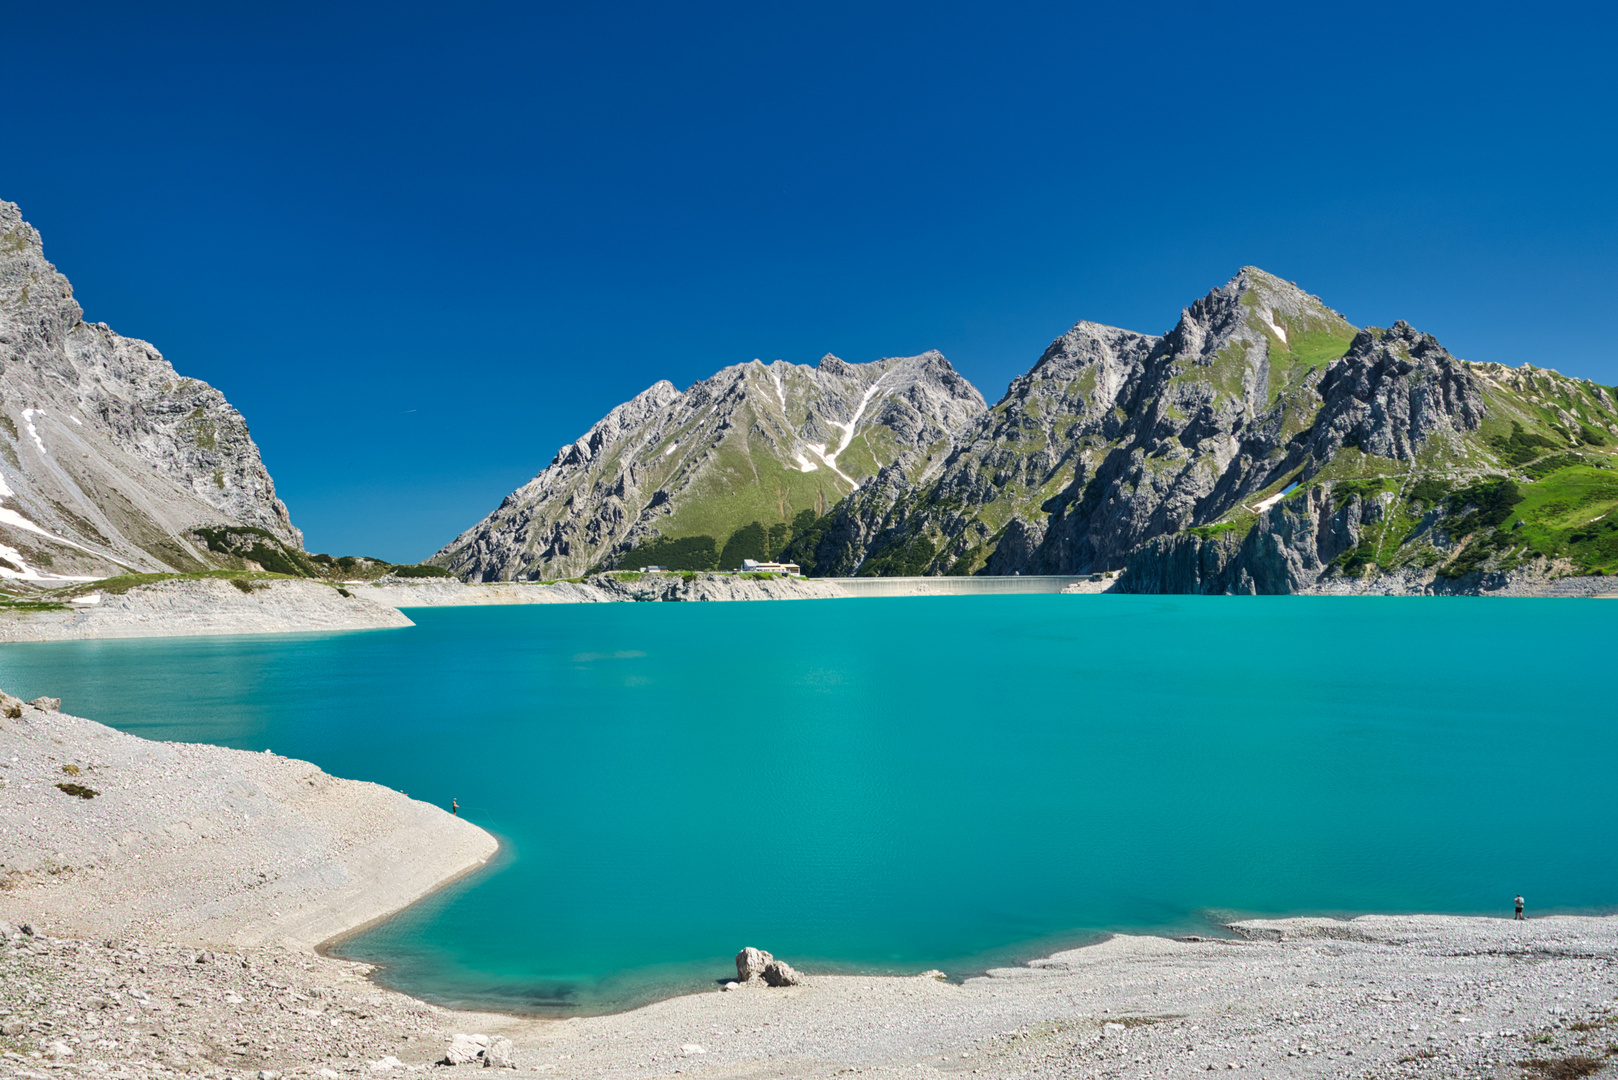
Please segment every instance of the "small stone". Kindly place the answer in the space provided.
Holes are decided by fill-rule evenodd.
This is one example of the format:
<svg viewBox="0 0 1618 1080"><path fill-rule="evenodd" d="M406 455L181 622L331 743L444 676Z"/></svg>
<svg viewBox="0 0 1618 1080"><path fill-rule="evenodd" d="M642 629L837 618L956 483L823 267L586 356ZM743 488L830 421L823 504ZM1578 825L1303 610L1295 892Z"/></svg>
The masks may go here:
<svg viewBox="0 0 1618 1080"><path fill-rule="evenodd" d="M28 704L43 711L55 712L59 712L61 707L61 700L58 698L46 697L42 696L28 702Z"/></svg>
<svg viewBox="0 0 1618 1080"><path fill-rule="evenodd" d="M765 966L763 973L764 980L769 986L780 987L800 985L802 981L802 976L788 964L783 961L771 959Z"/></svg>
<svg viewBox="0 0 1618 1080"><path fill-rule="evenodd" d="M392 1055L387 1055L380 1059L375 1061L368 1062L368 1068L373 1071L378 1072L384 1072L403 1065L403 1061Z"/></svg>
<svg viewBox="0 0 1618 1080"><path fill-rule="evenodd" d="M59 1041L55 1041L50 1044L49 1053L55 1057L69 1057L73 1055L73 1050L65 1042Z"/></svg>
<svg viewBox="0 0 1618 1080"><path fill-rule="evenodd" d="M1108 1022L1103 1025L1103 1033L1108 1034L1121 1033L1126 1030L1125 1025L1113 1022Z"/></svg>
<svg viewBox="0 0 1618 1080"><path fill-rule="evenodd" d="M0 1035L7 1036L16 1036L24 1034L27 1030L27 1026L24 1022L13 1020L8 1020L0 1024Z"/></svg>
<svg viewBox="0 0 1618 1080"><path fill-rule="evenodd" d="M698 1044L683 1044L680 1049L679 1056L687 1057L705 1054L707 1052L705 1048Z"/></svg>
<svg viewBox="0 0 1618 1080"><path fill-rule="evenodd" d="M735 961L738 980L744 982L763 976L766 965L775 959L771 954L753 947L745 947L736 956Z"/></svg>
<svg viewBox="0 0 1618 1080"><path fill-rule="evenodd" d="M330 1068L322 1068L315 1074L323 1080L340 1080L341 1074Z"/></svg>
<svg viewBox="0 0 1618 1080"><path fill-rule="evenodd" d="M30 937L35 937L35 930L30 924L24 923L19 926L19 931L24 935Z"/></svg>
<svg viewBox="0 0 1618 1080"><path fill-rule="evenodd" d="M277 1071L265 1069L259 1070L256 1074L256 1080L279 1080L281 1073Z"/></svg>
<svg viewBox="0 0 1618 1080"><path fill-rule="evenodd" d="M503 1037L495 1037L491 1042L483 1058L484 1067L517 1068L513 1058L514 1045L510 1039Z"/></svg>
<svg viewBox="0 0 1618 1080"><path fill-rule="evenodd" d="M722 984L721 989L723 991L732 991L740 988L743 984L736 981L727 981Z"/></svg>

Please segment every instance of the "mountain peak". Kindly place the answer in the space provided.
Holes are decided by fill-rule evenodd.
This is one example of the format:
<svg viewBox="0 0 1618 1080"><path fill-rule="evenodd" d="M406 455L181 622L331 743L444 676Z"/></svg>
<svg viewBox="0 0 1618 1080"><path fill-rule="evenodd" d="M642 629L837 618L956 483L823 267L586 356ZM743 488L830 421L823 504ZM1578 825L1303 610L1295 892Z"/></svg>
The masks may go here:
<svg viewBox="0 0 1618 1080"><path fill-rule="evenodd" d="M664 380L609 413L483 520L446 546L433 559L469 581L571 576L614 561L643 545L666 541L709 545L716 561L730 538L745 528L776 538L806 511L817 516L886 467L903 461L907 472L918 470L947 447L955 430L985 409L982 397L936 350L910 357L890 357L855 365L828 353L815 365L754 361L729 366L680 392Z"/></svg>
<svg viewBox="0 0 1618 1080"><path fill-rule="evenodd" d="M242 418L219 391L199 381L180 377L154 346L118 335L103 323L85 323L70 282L45 257L42 238L15 203L0 201L0 457L6 467L0 477L0 497L8 512L0 526L0 577L42 580L58 574L82 577L136 570L198 570L219 564L215 554L192 534L199 527L235 525L262 529L299 548L302 537L291 523Z"/></svg>

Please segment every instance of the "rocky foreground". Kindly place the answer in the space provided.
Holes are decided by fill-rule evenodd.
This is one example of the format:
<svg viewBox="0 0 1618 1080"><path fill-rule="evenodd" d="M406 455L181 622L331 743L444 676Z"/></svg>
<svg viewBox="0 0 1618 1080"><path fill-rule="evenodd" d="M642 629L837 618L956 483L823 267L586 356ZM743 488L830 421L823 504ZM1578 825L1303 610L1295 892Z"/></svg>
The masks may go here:
<svg viewBox="0 0 1618 1080"><path fill-rule="evenodd" d="M1183 1077L1217 1070L1257 1077L1570 1077L1618 1074L1618 918L1560 917L1527 920L1410 916L1237 922L1230 938L1174 940L1130 935L955 983L929 972L907 977L822 976L782 972L721 990L731 961L716 956L714 989L618 1015L560 1021L446 1010L375 986L368 966L317 955L315 943L395 908L488 857L494 842L474 826L381 787L330 778L308 763L211 747L153 743L55 712L47 699L30 706L6 697L0 712L0 1077L241 1078L460 1075L507 1062L490 1075L533 1077L785 1077L860 1074L900 1077Z"/></svg>

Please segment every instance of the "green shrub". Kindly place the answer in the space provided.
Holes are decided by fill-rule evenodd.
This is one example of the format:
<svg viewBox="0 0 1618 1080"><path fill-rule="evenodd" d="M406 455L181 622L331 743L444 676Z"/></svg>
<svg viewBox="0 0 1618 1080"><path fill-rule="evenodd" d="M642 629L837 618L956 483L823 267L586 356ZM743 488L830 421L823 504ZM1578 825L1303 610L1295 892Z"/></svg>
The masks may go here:
<svg viewBox="0 0 1618 1080"><path fill-rule="evenodd" d="M858 576L918 576L924 574L931 564L937 552L936 544L924 536L917 536L907 539L902 539L875 552L863 562L857 572Z"/></svg>
<svg viewBox="0 0 1618 1080"><path fill-rule="evenodd" d="M97 797L101 792L75 783L57 783L55 787L67 794L88 800Z"/></svg>
<svg viewBox="0 0 1618 1080"><path fill-rule="evenodd" d="M1574 454L1559 454L1541 460L1525 467L1525 472L1535 480L1540 480L1560 469L1575 466L1590 465L1591 463L1581 456Z"/></svg>
<svg viewBox="0 0 1618 1080"><path fill-rule="evenodd" d="M1385 478L1378 477L1369 479L1340 481L1333 482L1331 490L1334 501L1339 506L1344 504L1350 499L1356 497L1367 500L1387 489L1387 482Z"/></svg>
<svg viewBox="0 0 1618 1080"><path fill-rule="evenodd" d="M1581 568L1586 571L1618 561L1618 518L1609 515L1600 520L1587 523L1570 533L1568 537L1568 553Z"/></svg>
<svg viewBox="0 0 1618 1080"><path fill-rule="evenodd" d="M768 561L768 533L760 523L755 521L735 531L727 541L720 556L719 569L732 570L741 568L743 560Z"/></svg>
<svg viewBox="0 0 1618 1080"><path fill-rule="evenodd" d="M1458 578L1481 568L1493 556L1512 547L1515 539L1509 530L1497 530L1488 534L1474 538L1454 560L1439 571L1440 575L1449 578Z"/></svg>
<svg viewBox="0 0 1618 1080"><path fill-rule="evenodd" d="M405 578L446 578L455 576L447 568L429 564L400 564L391 566L389 573L395 576Z"/></svg>
<svg viewBox="0 0 1618 1080"><path fill-rule="evenodd" d="M1367 568L1375 563L1375 544L1368 536L1356 546L1341 553L1328 565L1344 576L1357 578L1362 576Z"/></svg>
<svg viewBox="0 0 1618 1080"><path fill-rule="evenodd" d="M618 565L634 569L644 566L662 566L672 571L711 571L718 568L719 560L718 544L712 536L700 535L675 539L657 538L643 542L615 561Z"/></svg>
<svg viewBox="0 0 1618 1080"><path fill-rule="evenodd" d="M1440 502L1448 493L1452 486L1450 482L1442 479L1431 477L1423 477L1413 485L1408 494L1410 500L1420 502L1429 506L1433 506Z"/></svg>
<svg viewBox="0 0 1618 1080"><path fill-rule="evenodd" d="M945 576L970 576L983 553L983 545L975 545L970 547L945 570Z"/></svg>
<svg viewBox="0 0 1618 1080"><path fill-rule="evenodd" d="M1451 514L1460 514L1468 507L1476 507L1476 520L1469 514L1461 518L1457 525L1466 524L1472 528L1497 526L1507 520L1513 507L1522 501L1524 497L1515 482L1503 478L1483 481L1456 491L1447 498L1445 508ZM1461 530L1455 529L1456 534L1465 535Z"/></svg>
<svg viewBox="0 0 1618 1080"><path fill-rule="evenodd" d="M210 551L254 561L268 572L303 577L318 576L319 572L314 562L300 552L295 552L268 531L257 527L232 526L220 528L200 527L192 529L192 534L202 540Z"/></svg>
<svg viewBox="0 0 1618 1080"><path fill-rule="evenodd" d="M1235 522L1220 522L1209 525L1197 526L1186 529L1186 533L1205 540L1212 539L1222 534L1238 532L1243 526Z"/></svg>
<svg viewBox="0 0 1618 1080"><path fill-rule="evenodd" d="M1516 465L1523 465L1537 457L1547 450L1563 449L1563 444L1543 436L1526 432L1518 421L1512 421L1513 433L1509 436L1493 438L1492 443L1507 461Z"/></svg>
<svg viewBox="0 0 1618 1080"><path fill-rule="evenodd" d="M780 553L780 558L797 564L806 576L813 576L817 565L817 551L824 536L831 524L832 516L830 512L817 518L812 510L805 509L795 516L791 525L791 537Z"/></svg>

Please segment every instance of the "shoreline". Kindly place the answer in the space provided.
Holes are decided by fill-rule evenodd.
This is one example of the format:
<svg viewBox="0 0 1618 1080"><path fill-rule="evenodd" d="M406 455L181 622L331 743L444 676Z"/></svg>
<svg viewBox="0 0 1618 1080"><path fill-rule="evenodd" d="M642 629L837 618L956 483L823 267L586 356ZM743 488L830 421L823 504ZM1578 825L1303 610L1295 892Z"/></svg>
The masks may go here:
<svg viewBox="0 0 1618 1080"><path fill-rule="evenodd" d="M325 947L488 864L497 842L476 826L376 785L328 777L306 762L197 744L153 742L56 712L44 700L1 722L0 859L11 877L0 891L0 922L31 922L32 936L0 926L0 1067L8 1075L248 1078L265 1071L287 1079L411 1074L439 1059L457 1033L510 1041L516 1077L819 1076L855 1071L891 1076L1146 1076L1216 1068L1266 1076L1521 1076L1523 1060L1607 1060L1607 1040L1618 1035L1618 916L1555 915L1531 919L1417 915L1248 919L1227 924L1236 937L1122 934L953 982L921 975L807 975L799 986L704 990L605 1015L556 1019L440 1007L373 983L374 965L329 957ZM101 795L81 800L54 789L66 764ZM222 798L241 822L189 813ZM251 853L217 873L232 849ZM321 844L320 820L341 836ZM319 910L291 910L300 896Z"/></svg>
<svg viewBox="0 0 1618 1080"><path fill-rule="evenodd" d="M33 611L0 610L0 643L254 634L278 634L402 628L415 625L399 610L352 593L346 595L331 585L307 579L273 579L239 584L218 578L185 579L176 578L135 586L118 593L91 590L57 610Z"/></svg>
<svg viewBox="0 0 1618 1080"><path fill-rule="evenodd" d="M876 578L760 578L715 573L686 578L680 574L601 574L582 582L471 584L442 579L331 583L305 579L268 579L242 587L220 578L174 579L135 586L117 594L91 590L54 610L0 609L0 644L52 641L341 632L413 627L403 608L642 602L726 602L1011 595L1201 595L1132 593L1116 576L1096 583L1083 576ZM1425 593L1408 582L1340 583L1295 594L1301 596L1471 596L1550 599L1618 599L1610 578L1570 578L1517 584L1486 592Z"/></svg>

